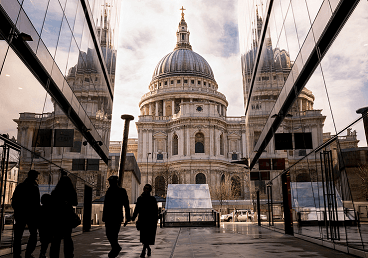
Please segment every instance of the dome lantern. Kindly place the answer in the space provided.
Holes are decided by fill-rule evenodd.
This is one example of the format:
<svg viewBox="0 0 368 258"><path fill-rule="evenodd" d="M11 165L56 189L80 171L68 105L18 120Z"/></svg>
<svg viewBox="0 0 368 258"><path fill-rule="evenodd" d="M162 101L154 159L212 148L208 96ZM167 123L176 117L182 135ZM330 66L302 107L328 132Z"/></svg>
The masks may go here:
<svg viewBox="0 0 368 258"><path fill-rule="evenodd" d="M154 71L152 78L152 82L158 79L174 76L197 76L215 81L213 72L210 66L206 60L200 55L192 51L192 47L189 42L189 37L190 33L187 28L187 24L184 18L184 9L182 6L181 20L179 23L178 29L176 33L177 35L177 43L174 51L170 53L163 57L157 65Z"/></svg>
<svg viewBox="0 0 368 258"><path fill-rule="evenodd" d="M189 42L189 37L190 33L187 29L187 24L184 18L184 12L182 11L186 10L183 7L179 10L182 10L181 17L181 21L179 22L177 34L177 42L176 46L174 50L179 49L188 49L192 50L192 47Z"/></svg>

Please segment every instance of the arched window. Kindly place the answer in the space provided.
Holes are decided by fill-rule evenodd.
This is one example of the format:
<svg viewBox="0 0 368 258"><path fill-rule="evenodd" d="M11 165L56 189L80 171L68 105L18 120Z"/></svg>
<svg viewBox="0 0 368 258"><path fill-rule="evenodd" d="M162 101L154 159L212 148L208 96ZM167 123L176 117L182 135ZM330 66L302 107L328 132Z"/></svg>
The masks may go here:
<svg viewBox="0 0 368 258"><path fill-rule="evenodd" d="M204 137L203 133L197 133L195 136L195 153L204 153Z"/></svg>
<svg viewBox="0 0 368 258"><path fill-rule="evenodd" d="M241 195L241 187L240 178L237 176L233 176L231 179L231 192L233 197L240 197Z"/></svg>
<svg viewBox="0 0 368 258"><path fill-rule="evenodd" d="M155 179L155 195L164 197L165 195L165 180L163 176L157 176Z"/></svg>
<svg viewBox="0 0 368 258"><path fill-rule="evenodd" d="M175 133L172 140L172 155L178 155L178 137Z"/></svg>
<svg viewBox="0 0 368 258"><path fill-rule="evenodd" d="M294 181L299 182L310 182L311 180L309 173L305 171L302 171L298 173L296 177L296 180Z"/></svg>
<svg viewBox="0 0 368 258"><path fill-rule="evenodd" d="M225 184L225 176L226 175L222 174L221 179L221 183L222 185Z"/></svg>
<svg viewBox="0 0 368 258"><path fill-rule="evenodd" d="M196 176L196 184L206 184L206 178L204 174L202 173L198 173Z"/></svg>
<svg viewBox="0 0 368 258"><path fill-rule="evenodd" d="M178 184L179 182L178 176L175 174L172 176L172 184Z"/></svg>
<svg viewBox="0 0 368 258"><path fill-rule="evenodd" d="M220 155L224 155L224 138L222 133L220 136Z"/></svg>

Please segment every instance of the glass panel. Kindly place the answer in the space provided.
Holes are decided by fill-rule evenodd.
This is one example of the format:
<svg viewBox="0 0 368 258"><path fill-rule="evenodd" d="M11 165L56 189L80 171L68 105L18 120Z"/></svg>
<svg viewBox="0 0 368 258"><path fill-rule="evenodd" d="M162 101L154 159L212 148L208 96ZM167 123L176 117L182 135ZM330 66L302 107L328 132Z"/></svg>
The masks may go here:
<svg viewBox="0 0 368 258"><path fill-rule="evenodd" d="M299 46L298 41L296 30L296 24L294 23L294 19L291 7L290 7L286 16L284 24L285 31L286 35L288 50L290 60L293 62L296 58L300 48L300 44Z"/></svg>
<svg viewBox="0 0 368 258"><path fill-rule="evenodd" d="M328 1L325 1L321 7L319 12L313 24L313 30L316 41L318 40L322 33L329 20L331 17L331 10Z"/></svg>
<svg viewBox="0 0 368 258"><path fill-rule="evenodd" d="M1 73L4 61L5 61L5 57L7 53L9 46L7 42L5 40L1 39L0 40L0 73ZM0 37L2 37L1 35L0 33Z"/></svg>
<svg viewBox="0 0 368 258"><path fill-rule="evenodd" d="M38 81L18 57L10 47L0 76L0 83L2 90L7 94L2 94L0 103L1 119L0 131L9 134L10 137L17 137L17 123L12 120L21 117L35 117L35 114L42 112L45 102L46 91L44 89L39 83ZM23 76L19 76L20 73Z"/></svg>
<svg viewBox="0 0 368 258"><path fill-rule="evenodd" d="M80 80L82 79L77 76L78 63L79 55L79 49L76 44L73 38L72 39L69 53L67 65L67 70L66 68L67 74L66 79L70 86L70 87L74 88L78 82L78 80ZM78 83L82 84L82 82L81 81Z"/></svg>
<svg viewBox="0 0 368 258"><path fill-rule="evenodd" d="M350 18L329 50L321 63L324 75L325 84L328 97L334 117L334 121L337 131L341 131L349 122L361 116L355 112L357 109L368 106L368 86L367 79L368 73L366 67L368 37L365 33L360 33L366 30L365 25L361 23L361 19L365 19L368 9L368 5L365 1L364 4L359 4L356 10ZM363 127L357 131L358 139L363 143L365 138ZM330 126L328 131L335 131Z"/></svg>
<svg viewBox="0 0 368 258"><path fill-rule="evenodd" d="M49 52L41 39L40 38L37 52L37 56L42 63L43 65L49 73L51 73L52 67L54 62Z"/></svg>
<svg viewBox="0 0 368 258"><path fill-rule="evenodd" d="M204 184L178 185L169 184L168 186L166 198L166 210L171 209L212 209L211 199L208 185Z"/></svg>
<svg viewBox="0 0 368 258"><path fill-rule="evenodd" d="M76 17L76 13L79 1L75 0L67 0L65 11L65 15L67 18L70 28L74 28L74 24Z"/></svg>
<svg viewBox="0 0 368 258"><path fill-rule="evenodd" d="M57 63L54 63L51 76L54 81L61 91L62 91L65 80L63 75L56 64Z"/></svg>
<svg viewBox="0 0 368 258"><path fill-rule="evenodd" d="M61 27L62 17L63 19L63 13L59 3L58 0L50 0L45 20L44 24L42 29L41 36L42 39L52 56L53 57L54 57L57 44Z"/></svg>
<svg viewBox="0 0 368 258"><path fill-rule="evenodd" d="M36 30L39 34L41 33L41 29L43 25L45 17L46 11L46 9L48 5L49 0L24 0L22 7L31 21Z"/></svg>
<svg viewBox="0 0 368 258"><path fill-rule="evenodd" d="M309 0L305 1L307 5L309 16L312 24L315 19L315 18L321 6L324 1L325 0Z"/></svg>
<svg viewBox="0 0 368 258"><path fill-rule="evenodd" d="M306 0L293 0L291 4L292 10L294 16L294 20L297 32L299 45L301 46L303 43L308 32L310 28L310 22L309 20L307 7L305 1Z"/></svg>
<svg viewBox="0 0 368 258"><path fill-rule="evenodd" d="M25 33L31 36L32 37L32 41L26 41L33 51L36 52L39 40L39 36L35 29L32 25L26 14L25 14L23 9L22 9L19 15L19 17L17 22L17 26L18 30L22 33Z"/></svg>
<svg viewBox="0 0 368 258"><path fill-rule="evenodd" d="M13 22L15 25L20 9L20 4L16 1L1 1L0 4L3 7L7 14Z"/></svg>
<svg viewBox="0 0 368 258"><path fill-rule="evenodd" d="M329 1L331 7L331 11L334 12L340 1L341 0L329 0Z"/></svg>
<svg viewBox="0 0 368 258"><path fill-rule="evenodd" d="M78 3L77 12L76 14L75 21L73 29L73 34L75 38L77 45L80 47L82 37L83 33L83 28L86 21L85 20L84 11L79 1Z"/></svg>
<svg viewBox="0 0 368 258"><path fill-rule="evenodd" d="M59 67L61 71L64 76L66 75L66 71L68 56L71 41L72 35L68 24L65 18L66 17L64 17L57 48L55 57L55 61Z"/></svg>
<svg viewBox="0 0 368 258"><path fill-rule="evenodd" d="M63 10L64 10L66 2L68 1L66 0L58 0Z"/></svg>

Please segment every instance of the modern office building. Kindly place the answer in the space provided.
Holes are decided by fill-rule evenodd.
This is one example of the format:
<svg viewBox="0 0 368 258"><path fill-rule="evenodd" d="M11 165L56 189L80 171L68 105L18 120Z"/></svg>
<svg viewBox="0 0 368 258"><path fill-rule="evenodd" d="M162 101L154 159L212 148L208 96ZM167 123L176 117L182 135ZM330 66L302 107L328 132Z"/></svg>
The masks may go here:
<svg viewBox="0 0 368 258"><path fill-rule="evenodd" d="M325 0L311 1L302 0L280 1L239 1L239 25L247 141L247 159L252 179L259 185L264 185L265 199L260 201L261 212L268 216L263 224L311 240L342 251L362 256L367 252L367 209L368 205L366 192L367 168L366 162L367 150L366 146L367 118L368 91L366 63L367 57L366 50L368 39L366 26L361 23L367 18L368 3L364 1ZM251 190L254 195L263 191L260 186Z"/></svg>
<svg viewBox="0 0 368 258"><path fill-rule="evenodd" d="M2 93L0 97L1 113L0 140L3 147L3 162L14 161L18 162L19 172L19 181L23 181L29 169L36 169L41 173L39 180L40 188L52 190L62 173L67 173L72 179L77 189L79 204L77 210L88 212L92 198L104 195L109 152L110 129L115 77L116 53L118 35L120 0L110 0L89 1L83 0L8 0L0 2L0 82ZM2 178L6 179L6 170L2 169ZM8 150L15 155L6 156Z"/></svg>

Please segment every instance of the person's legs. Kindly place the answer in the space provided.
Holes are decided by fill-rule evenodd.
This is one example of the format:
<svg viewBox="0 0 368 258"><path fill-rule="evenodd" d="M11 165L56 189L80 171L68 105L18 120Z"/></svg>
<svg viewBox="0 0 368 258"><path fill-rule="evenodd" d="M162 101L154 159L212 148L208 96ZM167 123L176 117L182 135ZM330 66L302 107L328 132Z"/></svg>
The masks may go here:
<svg viewBox="0 0 368 258"><path fill-rule="evenodd" d="M70 228L65 231L63 236L64 242L64 257L67 258L73 258L74 256L74 246L73 241L71 236L72 230L71 228Z"/></svg>
<svg viewBox="0 0 368 258"><path fill-rule="evenodd" d="M18 258L21 257L21 241L24 231L26 224L26 222L21 220L18 220L14 225L14 233L13 252L13 256L14 258Z"/></svg>
<svg viewBox="0 0 368 258"><path fill-rule="evenodd" d="M108 222L106 223L105 224L106 232L106 236L108 240L110 243L112 249L111 250L109 254L109 257L115 257L118 255L121 250L121 248L118 242L118 235L121 227L121 223L119 222Z"/></svg>
<svg viewBox="0 0 368 258"><path fill-rule="evenodd" d="M50 253L50 258L59 258L60 251L60 247L61 241L62 238L60 234L58 234L54 236L51 242Z"/></svg>
<svg viewBox="0 0 368 258"><path fill-rule="evenodd" d="M46 251L47 253L48 244L49 244L48 240L45 236L43 231L40 228L39 231L40 240L41 244L40 253L39 257L41 258L45 257Z"/></svg>
<svg viewBox="0 0 368 258"><path fill-rule="evenodd" d="M32 257L32 254L36 247L37 243L37 223L33 221L27 223L30 234L27 245L25 255L26 258Z"/></svg>
<svg viewBox="0 0 368 258"><path fill-rule="evenodd" d="M147 243L146 247L147 251L147 256L151 256L151 249L149 245Z"/></svg>
<svg viewBox="0 0 368 258"><path fill-rule="evenodd" d="M146 246L147 245L143 244L143 247L140 257L145 257L146 251Z"/></svg>

